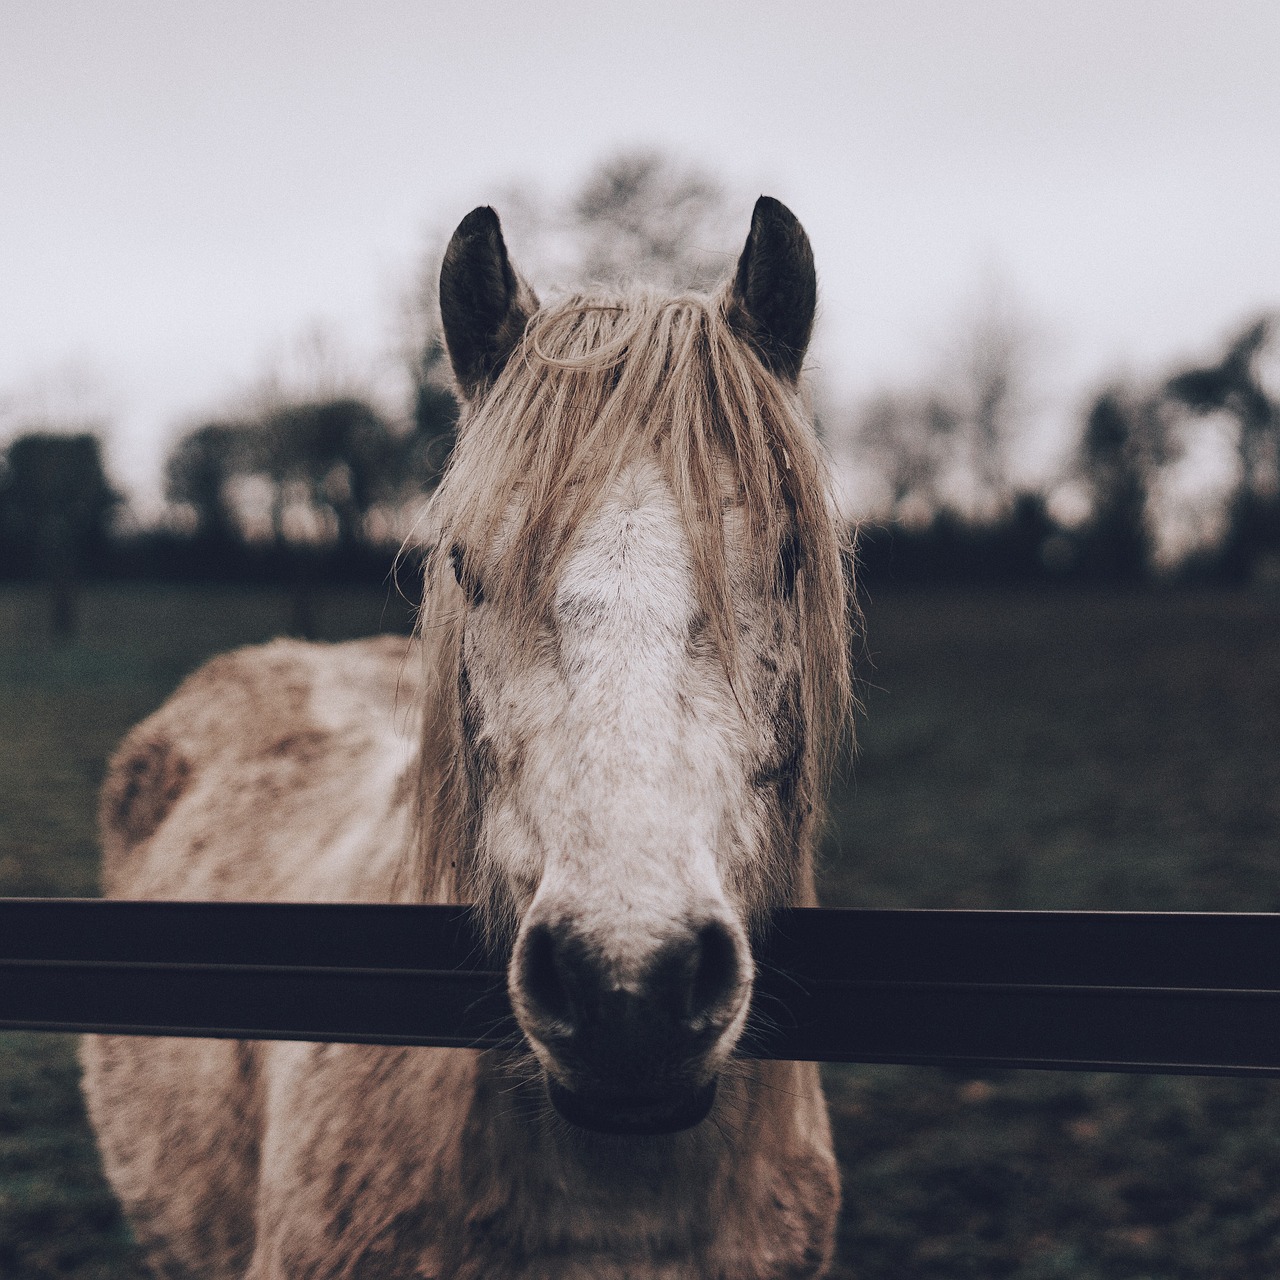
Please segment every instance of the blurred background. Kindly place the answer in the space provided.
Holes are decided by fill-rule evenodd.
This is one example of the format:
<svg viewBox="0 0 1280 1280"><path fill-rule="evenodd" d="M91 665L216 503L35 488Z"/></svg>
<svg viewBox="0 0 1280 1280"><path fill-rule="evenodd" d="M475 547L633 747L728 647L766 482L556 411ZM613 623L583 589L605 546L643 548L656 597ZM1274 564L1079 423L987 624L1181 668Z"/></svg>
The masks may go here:
<svg viewBox="0 0 1280 1280"><path fill-rule="evenodd" d="M0 895L96 893L95 793L113 744L210 653L286 632L326 640L409 627L416 590L413 561L395 558L449 456L456 416L435 308L438 259L453 225L477 203L497 208L516 262L542 292L629 280L708 289L732 267L759 192L785 200L810 231L819 268L820 314L808 378L843 512L857 531L865 633L859 644L859 753L837 776L822 861L826 901L848 906L1280 910L1280 10L1268 0L926 0L790 4L408 3L45 4L9 0L0 24ZM840 1274L863 1277L1253 1277L1280 1270L1280 1090L1265 1082L842 1067L828 1076L846 1189ZM0 1033L0 1277L136 1277L138 1258L102 1178L80 1105L72 1041Z"/></svg>

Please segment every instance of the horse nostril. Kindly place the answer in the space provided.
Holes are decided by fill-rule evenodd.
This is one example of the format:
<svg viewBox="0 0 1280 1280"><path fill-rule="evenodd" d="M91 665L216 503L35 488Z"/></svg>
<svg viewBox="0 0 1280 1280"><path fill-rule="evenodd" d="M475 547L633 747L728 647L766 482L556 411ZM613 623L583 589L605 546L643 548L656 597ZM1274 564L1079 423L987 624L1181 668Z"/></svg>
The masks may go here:
<svg viewBox="0 0 1280 1280"><path fill-rule="evenodd" d="M564 1023L572 1022L573 1006L562 957L559 956L554 934L546 924L536 924L529 928L522 948L520 960L520 985L523 996L537 1015Z"/></svg>
<svg viewBox="0 0 1280 1280"><path fill-rule="evenodd" d="M719 1013L737 991L741 973L736 939L723 924L713 921L702 926L696 937L697 957L690 988L689 1023L710 1021Z"/></svg>
<svg viewBox="0 0 1280 1280"><path fill-rule="evenodd" d="M528 1031L560 1052L569 1050L592 1059L692 1050L693 1043L732 1020L741 990L744 960L743 946L724 922L707 921L656 948L629 973L624 963L609 960L580 933L560 922L531 923L518 947L513 972L513 994Z"/></svg>

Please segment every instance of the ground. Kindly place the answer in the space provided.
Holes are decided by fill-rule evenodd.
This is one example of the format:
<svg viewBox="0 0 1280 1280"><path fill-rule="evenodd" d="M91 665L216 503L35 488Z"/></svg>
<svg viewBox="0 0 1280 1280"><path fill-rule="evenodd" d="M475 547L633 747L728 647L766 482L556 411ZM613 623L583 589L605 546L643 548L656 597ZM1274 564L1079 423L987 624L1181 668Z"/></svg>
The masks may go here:
<svg viewBox="0 0 1280 1280"><path fill-rule="evenodd" d="M1280 597L1244 594L959 594L883 594L869 602L859 761L836 782L824 862L825 899L834 905L1280 910ZM1017 1280L1232 1280L1280 1273L1280 1082L1005 1072L975 1077L922 1069L845 1067L827 1073L847 1200L841 1226L841 1277L875 1280L1011 1277ZM288 601L272 592L110 587L88 594L80 640L61 648L44 641L42 600L28 590L0 588L0 894L86 894L95 890L94 796L110 746L207 653L274 634L289 618ZM101 1175L78 1096L71 1038L0 1033L0 1278L110 1280L139 1275L136 1256ZM381 592L327 596L318 612L321 631L332 639L366 632L403 616Z"/></svg>

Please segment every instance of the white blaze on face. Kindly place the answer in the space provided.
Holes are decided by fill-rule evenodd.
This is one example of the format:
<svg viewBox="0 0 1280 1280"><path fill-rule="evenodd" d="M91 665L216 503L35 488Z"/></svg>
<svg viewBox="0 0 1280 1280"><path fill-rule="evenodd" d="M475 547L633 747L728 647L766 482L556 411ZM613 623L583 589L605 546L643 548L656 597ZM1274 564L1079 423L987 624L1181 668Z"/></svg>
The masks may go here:
<svg viewBox="0 0 1280 1280"><path fill-rule="evenodd" d="M498 605L482 604L468 619L464 652L467 679L487 768L477 863L503 879L520 914L569 920L623 980L646 965L656 945L702 918L737 919L743 914L728 892L732 859L750 856L751 774L759 750L717 654L698 638L700 609L695 593L688 541L668 485L655 465L645 462L629 467L579 532L559 574L552 613L535 642L516 655Z"/></svg>
<svg viewBox="0 0 1280 1280"><path fill-rule="evenodd" d="M628 475L600 510L567 560L554 600L560 667L566 691L559 746L571 768L559 771L559 805L543 826L548 837L556 819L567 819L547 854L539 897L558 903L575 903L584 922L598 915L607 934L593 939L625 974L633 958L625 954L630 937L646 956L671 921L726 911L716 860L720 806L735 766L713 726L735 707L716 707L717 682L698 670L688 640L698 609L685 539L669 492L653 470L637 470ZM627 928L617 929L620 910L628 916Z"/></svg>

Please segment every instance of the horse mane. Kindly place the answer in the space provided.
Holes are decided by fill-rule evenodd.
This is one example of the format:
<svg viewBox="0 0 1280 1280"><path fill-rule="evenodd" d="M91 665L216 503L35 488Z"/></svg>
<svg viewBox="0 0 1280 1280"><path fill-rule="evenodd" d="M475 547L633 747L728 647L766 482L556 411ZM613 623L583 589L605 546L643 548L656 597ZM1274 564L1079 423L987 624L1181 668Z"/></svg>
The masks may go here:
<svg viewBox="0 0 1280 1280"><path fill-rule="evenodd" d="M793 561L802 648L801 711L809 728L795 801L813 815L805 827L809 849L832 759L851 722L850 649L855 613L848 570L851 548L830 496L826 466L802 392L772 375L729 321L728 294L667 296L641 291L613 296L571 294L537 312L492 388L465 411L454 456L427 510L423 602L418 621L426 678L419 796L418 884L429 901L467 901L484 895L472 857L478 806L462 752L459 668L464 596L457 582L476 574L483 551L501 530L505 552L497 566L485 560L484 595L514 611L513 641L534 637L577 529L613 480L634 460L651 456L665 472L689 540L696 589L711 638L735 688L740 688L734 611L723 537L725 473L744 511L748 555L765 575L778 575L783 557Z"/></svg>

